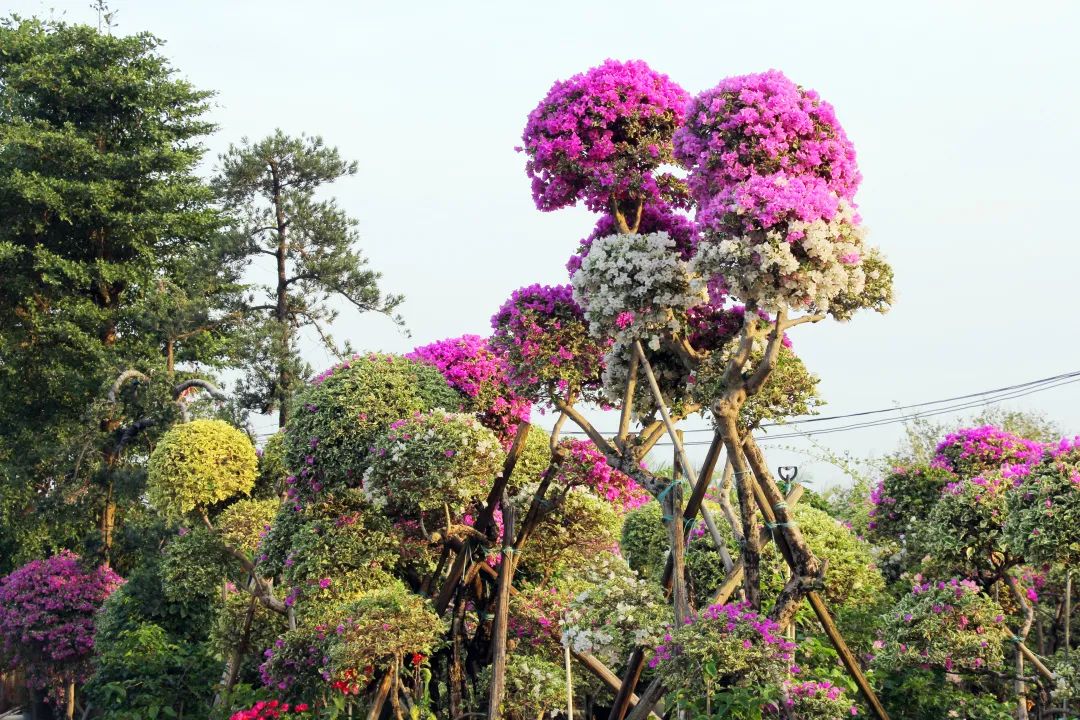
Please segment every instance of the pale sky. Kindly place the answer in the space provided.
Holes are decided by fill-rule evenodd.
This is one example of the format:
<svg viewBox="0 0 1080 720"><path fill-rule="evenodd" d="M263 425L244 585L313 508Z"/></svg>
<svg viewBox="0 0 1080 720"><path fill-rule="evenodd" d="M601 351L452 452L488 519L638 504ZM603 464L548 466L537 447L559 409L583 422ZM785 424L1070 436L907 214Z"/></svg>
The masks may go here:
<svg viewBox="0 0 1080 720"><path fill-rule="evenodd" d="M279 127L290 133L319 134L360 165L358 175L332 188L337 199L360 223L364 250L390 290L403 293L411 341L381 317L344 313L334 332L360 348L403 352L419 344L466 333L489 334L489 318L514 288L533 283L565 283L564 262L595 221L583 208L542 214L533 207L522 155L515 152L527 115L554 82L611 58L644 60L695 94L727 76L776 68L831 102L857 150L864 181L857 199L872 242L882 248L896 271L896 305L887 316L860 315L844 326L833 322L793 330L794 347L821 382L826 414L840 414L971 393L1080 369L1072 316L1079 281L1080 247L1070 217L1078 192L1080 86L1074 75L1080 64L1080 2L1050 2L696 2L334 2L113 0L119 34L147 30L167 41L163 51L196 87L217 91L212 117L221 129L208 143L213 156L244 136L259 138ZM1071 433L1080 433L1080 385L1073 384L1018 400L1008 407L1043 410ZM901 437L899 424L822 436L824 447L861 456L888 452ZM8 0L11 11L96 23L88 0ZM841 478L835 470L782 450L769 449L774 464L799 463L821 486ZM331 361L319 351L309 359L319 369ZM597 418L602 430L615 426L616 418Z"/></svg>

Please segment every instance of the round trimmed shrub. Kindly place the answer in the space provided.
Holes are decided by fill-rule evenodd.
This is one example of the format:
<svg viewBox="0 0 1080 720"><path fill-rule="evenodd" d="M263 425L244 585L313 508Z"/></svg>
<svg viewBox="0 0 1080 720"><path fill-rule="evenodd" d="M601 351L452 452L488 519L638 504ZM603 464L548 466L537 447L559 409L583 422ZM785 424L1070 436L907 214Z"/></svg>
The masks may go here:
<svg viewBox="0 0 1080 720"><path fill-rule="evenodd" d="M1006 476L1012 478L1012 487L1006 492L1007 516L1005 527L1006 539L1013 554L1032 563L1060 563L1071 565L1080 560L1080 438L1063 441L1050 450L1046 458L1038 464L1007 469Z"/></svg>
<svg viewBox="0 0 1080 720"><path fill-rule="evenodd" d="M249 494L255 482L258 460L253 444L245 433L223 421L199 419L173 427L163 435L149 459L147 481L148 496L151 503L162 514L172 518L179 518L194 510L203 511L211 506L240 494Z"/></svg>
<svg viewBox="0 0 1080 720"><path fill-rule="evenodd" d="M462 400L435 367L398 356L372 353L355 357L322 373L297 395L293 415L286 426L284 444L286 465L294 474L288 478L292 494L308 495L336 487L358 485L376 439L385 433L391 423L419 412L428 412L437 408L456 410Z"/></svg>
<svg viewBox="0 0 1080 720"><path fill-rule="evenodd" d="M418 518L428 511L442 511L445 503L453 516L459 515L475 501L485 497L505 455L495 434L470 415L436 411L393 422L385 434L375 441L367 469L364 474L364 492L373 505L394 515Z"/></svg>

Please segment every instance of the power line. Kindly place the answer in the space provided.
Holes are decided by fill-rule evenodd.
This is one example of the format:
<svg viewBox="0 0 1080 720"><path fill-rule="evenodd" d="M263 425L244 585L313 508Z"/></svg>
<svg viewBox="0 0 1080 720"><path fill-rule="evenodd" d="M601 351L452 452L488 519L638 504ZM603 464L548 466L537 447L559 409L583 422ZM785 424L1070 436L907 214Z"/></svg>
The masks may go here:
<svg viewBox="0 0 1080 720"><path fill-rule="evenodd" d="M888 418L863 424L855 424L838 428L828 428L818 431L802 431L786 436L817 434L821 434L842 429L856 429L864 426L869 427L878 424L888 424L918 417L926 417L990 404L1046 390L1080 380L1080 371L1074 371L1023 383L941 399L891 407L830 416L806 416L785 422L771 423L763 423L760 428L784 427L854 418L928 407L978 398L982 399L945 408L937 408L931 411L914 413L900 418ZM714 432L711 428L686 429L685 433ZM565 431L564 434L575 435L584 435L584 431ZM708 442L697 441L685 444L708 444ZM780 436L773 436L768 439L774 439Z"/></svg>

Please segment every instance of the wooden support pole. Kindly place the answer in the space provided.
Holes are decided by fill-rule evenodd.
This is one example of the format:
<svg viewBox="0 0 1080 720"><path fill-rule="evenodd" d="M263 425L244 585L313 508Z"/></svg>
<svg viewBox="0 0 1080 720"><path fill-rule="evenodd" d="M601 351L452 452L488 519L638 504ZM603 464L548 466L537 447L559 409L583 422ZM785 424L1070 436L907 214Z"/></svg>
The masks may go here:
<svg viewBox="0 0 1080 720"><path fill-rule="evenodd" d="M500 708L503 697L505 682L507 633L510 591L514 564L512 556L513 552L515 511L512 505L503 501L503 519L504 527L502 543L502 560L499 575L499 581L496 599L495 618L493 633L493 652L492 675L487 716L487 720L498 720L501 716Z"/></svg>

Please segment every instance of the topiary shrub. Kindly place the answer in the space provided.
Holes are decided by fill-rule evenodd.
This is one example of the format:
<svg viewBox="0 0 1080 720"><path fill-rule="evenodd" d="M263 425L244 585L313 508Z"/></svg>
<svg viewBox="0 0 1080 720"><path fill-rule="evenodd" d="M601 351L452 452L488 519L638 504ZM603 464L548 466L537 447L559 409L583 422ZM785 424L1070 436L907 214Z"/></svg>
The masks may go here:
<svg viewBox="0 0 1080 720"><path fill-rule="evenodd" d="M263 536L268 532L281 504L280 498L273 497L266 499L243 499L231 504L214 518L214 525L222 540L231 547L244 551L250 556L254 556Z"/></svg>
<svg viewBox="0 0 1080 720"><path fill-rule="evenodd" d="M220 420L196 420L173 427L163 435L148 461L147 489L149 501L162 514L171 518L179 518L194 510L204 511L211 506L240 494L248 494L254 485L258 462L254 446L244 432Z"/></svg>
<svg viewBox="0 0 1080 720"><path fill-rule="evenodd" d="M291 494L306 496L337 487L358 485L376 439L385 433L391 423L419 412L428 412L438 408L455 411L462 400L434 366L397 356L372 353L355 357L322 373L297 395L296 410L285 429L285 464L295 474L290 476Z"/></svg>
<svg viewBox="0 0 1080 720"><path fill-rule="evenodd" d="M565 710L566 698L565 671L560 665L536 656L513 654L506 659L504 694L499 713L507 720L532 720L557 714L560 709ZM491 667L487 666L481 672L478 679L478 691L474 699L475 709L480 712L486 710L491 678Z"/></svg>
<svg viewBox="0 0 1080 720"><path fill-rule="evenodd" d="M930 466L914 465L896 467L877 484L870 494L871 508L869 514L870 520L868 527L871 537L878 540L896 540L907 534L914 525L925 521L930 511L939 499L945 486L958 478L947 469Z"/></svg>
<svg viewBox="0 0 1080 720"><path fill-rule="evenodd" d="M284 433L279 431L268 438L263 447L259 452L258 473L255 485L252 491L252 496L261 499L281 496L286 488L286 479L289 475L285 462L284 439Z"/></svg>
<svg viewBox="0 0 1080 720"><path fill-rule="evenodd" d="M932 666L950 671L996 669L1002 664L1004 656L1003 645L1012 634L1004 623L1004 611L994 600L982 593L980 587L970 580L954 578L950 580L915 584L910 594L901 599L888 615L884 635L884 646L875 661L886 667L913 666Z"/></svg>
<svg viewBox="0 0 1080 720"><path fill-rule="evenodd" d="M658 577L657 568L662 569L667 556L669 546L668 535L662 519L662 509L659 503L648 503L628 513L623 520L620 543L621 552L632 569L642 576L648 578Z"/></svg>
<svg viewBox="0 0 1080 720"><path fill-rule="evenodd" d="M617 547L622 515L609 503L584 490L576 489L567 493L565 499L539 522L533 537L519 555L521 572L525 577L549 579L571 576L592 565L598 554L609 552Z"/></svg>
<svg viewBox="0 0 1080 720"><path fill-rule="evenodd" d="M1006 492L1007 518L1005 525L1005 539L1014 555L1032 563L1063 563L1070 566L1080 560L1080 437L1063 440L1050 449L1041 463L1007 469L1004 474L1012 480L1012 487Z"/></svg>
<svg viewBox="0 0 1080 720"><path fill-rule="evenodd" d="M476 501L485 497L504 458L502 447L495 435L472 416L437 411L413 416L392 423L384 435L375 440L364 476L364 492L371 504L393 515L422 520L424 512L438 511L441 519L444 504L455 518Z"/></svg>
<svg viewBox="0 0 1080 720"><path fill-rule="evenodd" d="M924 571L941 577L956 574L976 578L985 573L994 574L998 569L1012 563L1002 534L1007 519L1006 490L1012 484L999 471L962 479L948 484L926 520L910 538L911 546L923 559Z"/></svg>

